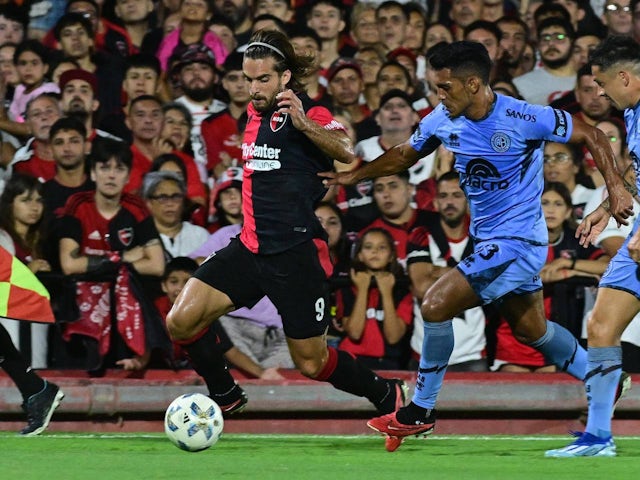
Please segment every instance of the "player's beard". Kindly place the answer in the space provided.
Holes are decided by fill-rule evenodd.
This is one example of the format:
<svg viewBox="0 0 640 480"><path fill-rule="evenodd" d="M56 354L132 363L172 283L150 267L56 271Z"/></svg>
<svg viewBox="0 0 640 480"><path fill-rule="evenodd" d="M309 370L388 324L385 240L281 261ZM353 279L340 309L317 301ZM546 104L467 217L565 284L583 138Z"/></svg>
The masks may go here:
<svg viewBox="0 0 640 480"><path fill-rule="evenodd" d="M269 98L261 96L256 98L251 97L251 101L255 109L259 112L266 112L274 108L276 104L276 95L280 92L276 92ZM263 105L257 105L255 102L256 100L265 102Z"/></svg>

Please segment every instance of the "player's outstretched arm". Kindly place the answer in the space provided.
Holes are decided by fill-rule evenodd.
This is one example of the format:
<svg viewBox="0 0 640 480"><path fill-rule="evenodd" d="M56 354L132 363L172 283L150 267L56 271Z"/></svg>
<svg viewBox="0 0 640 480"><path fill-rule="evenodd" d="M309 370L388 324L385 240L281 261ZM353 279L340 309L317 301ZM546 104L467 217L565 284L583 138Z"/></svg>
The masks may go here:
<svg viewBox="0 0 640 480"><path fill-rule="evenodd" d="M609 193L609 202L610 206L609 211L619 224L628 225L627 219L633 214L633 200L632 196L625 187L622 177L615 164L615 159L609 143L603 132L598 129L587 124L573 115L573 132L570 139L570 143L584 143L590 151L598 169L603 176Z"/></svg>
<svg viewBox="0 0 640 480"><path fill-rule="evenodd" d="M355 160L355 156L352 143L345 132L337 130L328 130L311 119L307 116L300 99L291 89L281 92L277 95L279 111L289 115L295 128L302 132L319 148L330 157L342 163L350 163Z"/></svg>
<svg viewBox="0 0 640 480"><path fill-rule="evenodd" d="M325 185L353 185L365 179L391 175L398 173L407 169L416 163L418 159L425 155L425 152L418 153L407 141L390 149L374 160L353 171L336 173L337 172L324 172L317 174L326 178Z"/></svg>

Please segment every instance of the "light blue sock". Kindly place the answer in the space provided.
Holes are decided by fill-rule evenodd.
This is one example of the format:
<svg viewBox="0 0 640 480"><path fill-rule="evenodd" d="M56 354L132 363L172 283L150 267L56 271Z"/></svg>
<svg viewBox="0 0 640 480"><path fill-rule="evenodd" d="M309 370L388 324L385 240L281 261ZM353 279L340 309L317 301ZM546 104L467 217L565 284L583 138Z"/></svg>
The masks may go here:
<svg viewBox="0 0 640 480"><path fill-rule="evenodd" d="M588 369L585 378L585 388L589 404L586 431L601 438L607 438L611 436L611 421L613 406L622 368L622 347L589 347L588 352Z"/></svg>
<svg viewBox="0 0 640 480"><path fill-rule="evenodd" d="M566 372L578 379L582 381L584 379L587 366L587 354L584 348L580 346L577 340L567 329L556 323L547 320L547 329L544 335L530 345L541 353L561 370Z"/></svg>
<svg viewBox="0 0 640 480"><path fill-rule="evenodd" d="M452 320L436 323L424 322L424 337L418 375L412 402L426 409L434 409L437 396L441 388L447 365L454 346L454 338Z"/></svg>

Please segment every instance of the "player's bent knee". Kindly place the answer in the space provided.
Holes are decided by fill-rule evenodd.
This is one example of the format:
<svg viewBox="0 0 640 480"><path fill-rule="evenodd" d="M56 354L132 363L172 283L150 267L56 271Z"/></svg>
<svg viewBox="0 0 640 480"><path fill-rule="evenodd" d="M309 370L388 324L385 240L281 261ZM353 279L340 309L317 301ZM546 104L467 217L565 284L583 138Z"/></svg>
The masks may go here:
<svg viewBox="0 0 640 480"><path fill-rule="evenodd" d="M435 322L433 323L442 322L448 320L450 315L442 309L442 302L438 302L437 300L432 300L426 297L421 306L421 312L423 320L427 322Z"/></svg>
<svg viewBox="0 0 640 480"><path fill-rule="evenodd" d="M188 312L181 311L180 309L172 309L167 316L166 321L167 332L173 341L183 341L188 340L196 335L202 329L198 326L198 322L193 319Z"/></svg>
<svg viewBox="0 0 640 480"><path fill-rule="evenodd" d="M324 366L318 361L314 360L310 360L306 360L301 362L297 362L296 365L297 368L301 374L309 378L316 378L322 371Z"/></svg>

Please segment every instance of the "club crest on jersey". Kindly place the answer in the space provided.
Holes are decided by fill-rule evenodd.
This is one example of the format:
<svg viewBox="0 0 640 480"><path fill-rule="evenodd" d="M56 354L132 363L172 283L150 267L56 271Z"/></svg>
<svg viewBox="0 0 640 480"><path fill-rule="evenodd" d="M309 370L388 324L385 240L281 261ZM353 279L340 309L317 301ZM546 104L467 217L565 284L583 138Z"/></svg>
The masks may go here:
<svg viewBox="0 0 640 480"><path fill-rule="evenodd" d="M120 242L125 246L129 246L131 243L133 239L133 228L131 227L127 227L117 231L117 235Z"/></svg>
<svg viewBox="0 0 640 480"><path fill-rule="evenodd" d="M370 194L373 182L369 180L364 181L360 182L356 185L356 188L358 192L362 197L367 196Z"/></svg>
<svg viewBox="0 0 640 480"><path fill-rule="evenodd" d="M270 128L274 133L282 129L285 124L288 117L288 113L282 113L277 111L272 114L270 121Z"/></svg>

